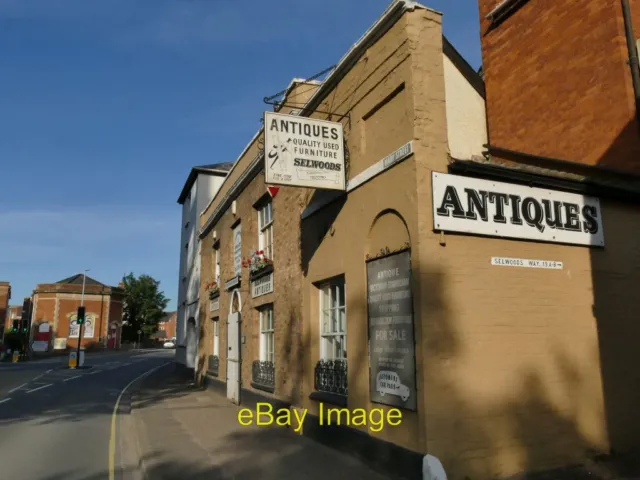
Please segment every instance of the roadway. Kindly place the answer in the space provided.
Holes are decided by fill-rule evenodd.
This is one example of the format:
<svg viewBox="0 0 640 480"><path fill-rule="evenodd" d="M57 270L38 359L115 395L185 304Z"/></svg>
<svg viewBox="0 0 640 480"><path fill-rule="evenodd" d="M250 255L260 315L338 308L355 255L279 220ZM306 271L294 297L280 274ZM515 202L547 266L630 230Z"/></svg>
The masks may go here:
<svg viewBox="0 0 640 480"><path fill-rule="evenodd" d="M114 412L117 403L121 404L119 410L127 409L127 397L122 395L123 391L132 381L151 370L173 360L174 350L169 351L127 352L87 356L85 363L89 368L73 370L66 368L66 359L53 359L30 363L2 365L0 369L0 470L0 478L34 480L88 480L133 478L131 472L121 471L125 456L132 452L122 452L122 436Z"/></svg>

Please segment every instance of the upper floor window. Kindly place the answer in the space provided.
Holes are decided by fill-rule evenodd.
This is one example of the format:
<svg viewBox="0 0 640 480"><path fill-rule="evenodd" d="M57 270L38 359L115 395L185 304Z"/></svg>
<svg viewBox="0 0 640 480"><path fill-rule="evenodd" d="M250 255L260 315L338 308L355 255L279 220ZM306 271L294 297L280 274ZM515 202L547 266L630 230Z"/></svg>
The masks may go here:
<svg viewBox="0 0 640 480"><path fill-rule="evenodd" d="M274 363L274 329L273 306L270 305L260 309L260 330L261 334L260 351L260 361Z"/></svg>
<svg viewBox="0 0 640 480"><path fill-rule="evenodd" d="M217 247L214 247L214 278L215 282L219 284L220 282L220 251L219 246L215 246Z"/></svg>
<svg viewBox="0 0 640 480"><path fill-rule="evenodd" d="M270 201L258 208L259 243L259 250L264 251L264 255L269 259L273 259L273 225L272 202Z"/></svg>
<svg viewBox="0 0 640 480"><path fill-rule="evenodd" d="M321 360L345 360L347 357L347 334L346 315L345 286L344 279L338 279L327 283L320 288L320 317L321 339Z"/></svg>

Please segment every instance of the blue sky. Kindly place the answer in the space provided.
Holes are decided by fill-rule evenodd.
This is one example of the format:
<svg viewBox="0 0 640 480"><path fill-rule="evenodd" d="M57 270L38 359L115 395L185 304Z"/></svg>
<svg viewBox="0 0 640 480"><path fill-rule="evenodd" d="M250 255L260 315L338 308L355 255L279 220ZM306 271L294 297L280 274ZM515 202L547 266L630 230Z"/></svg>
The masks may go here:
<svg viewBox="0 0 640 480"><path fill-rule="evenodd" d="M0 0L0 255L0 279L12 282L12 304L20 304L38 283L53 282L90 268L90 277L114 286L126 272L147 273L158 279L175 309L179 261L180 207L175 202L192 165L234 160L258 128L265 107L262 98L284 89L293 77L309 77L335 63L388 6L390 0L323 0L226 2L215 0ZM475 68L481 65L476 0L433 0L424 4L444 13L444 33Z"/></svg>

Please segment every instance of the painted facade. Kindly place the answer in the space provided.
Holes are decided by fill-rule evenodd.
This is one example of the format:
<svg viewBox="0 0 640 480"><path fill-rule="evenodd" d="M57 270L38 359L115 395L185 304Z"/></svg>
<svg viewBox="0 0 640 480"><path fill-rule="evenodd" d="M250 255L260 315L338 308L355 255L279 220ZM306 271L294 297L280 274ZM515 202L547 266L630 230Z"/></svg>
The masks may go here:
<svg viewBox="0 0 640 480"><path fill-rule="evenodd" d="M196 167L192 169L188 178L178 199L178 203L182 206L180 252L176 334L177 339L176 360L189 368L194 368L197 351L197 329L200 324L199 309L200 271L200 241L197 234L199 226L200 214L209 204L222 183L230 165L223 163Z"/></svg>

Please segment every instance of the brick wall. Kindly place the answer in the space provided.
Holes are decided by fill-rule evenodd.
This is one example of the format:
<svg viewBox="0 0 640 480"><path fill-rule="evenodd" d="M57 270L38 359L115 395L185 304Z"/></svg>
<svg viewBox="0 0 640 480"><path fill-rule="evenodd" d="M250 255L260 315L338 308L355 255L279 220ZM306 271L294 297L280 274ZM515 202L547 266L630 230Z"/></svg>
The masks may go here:
<svg viewBox="0 0 640 480"><path fill-rule="evenodd" d="M241 280L242 321L240 334L245 337L245 343L241 344L242 370L242 388L251 389L252 361L260 359L260 344L259 307L273 303L274 313L276 387L274 396L285 400L299 399L301 382L296 373L300 368L301 315L300 310L300 267L298 225L305 192L300 189L284 188L273 198L274 272L274 292L252 299L248 268L243 268ZM231 293L224 290L224 283L234 276L233 250L234 246L232 226L239 218L242 226L242 257L246 258L258 248L258 215L254 203L267 194L264 177L261 173L250 182L238 198L235 217L228 210L215 227L221 255L220 275L221 291L218 311L210 313L208 293L202 289L201 294L201 325L199 365L205 368L208 356L213 354L213 316L219 317L220 367L219 378L226 378L227 327L226 321L230 311ZM201 280L203 285L214 280L214 254L212 233L202 240L202 267Z"/></svg>
<svg viewBox="0 0 640 480"><path fill-rule="evenodd" d="M623 24L621 2L617 0L591 0L580 2L545 0L529 1L495 28L490 29L490 22L484 18L499 2L495 0L479 0L483 62L486 87L489 140L492 145L542 156L616 168L640 173L640 140L635 114L635 106ZM633 2L636 32L640 32L640 1Z"/></svg>
<svg viewBox="0 0 640 480"><path fill-rule="evenodd" d="M0 282L0 320L1 324L6 326L11 324L10 320L7 319L7 315L9 310L9 300L11 296L11 288L9 282Z"/></svg>

